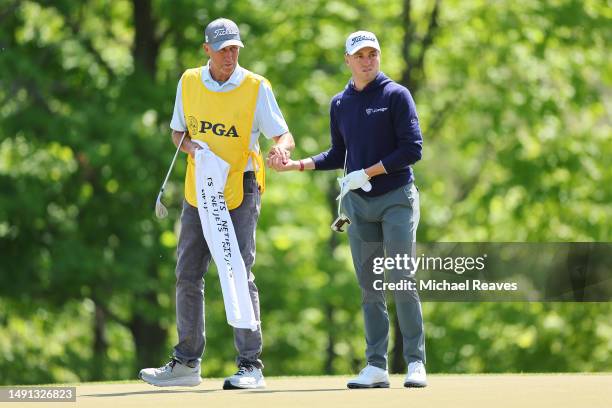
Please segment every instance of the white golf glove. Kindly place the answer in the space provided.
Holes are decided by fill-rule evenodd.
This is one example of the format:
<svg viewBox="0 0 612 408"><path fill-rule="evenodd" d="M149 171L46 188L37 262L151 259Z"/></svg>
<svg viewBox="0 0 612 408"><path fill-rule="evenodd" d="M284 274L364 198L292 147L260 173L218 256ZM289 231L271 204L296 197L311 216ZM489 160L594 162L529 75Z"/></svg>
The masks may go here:
<svg viewBox="0 0 612 408"><path fill-rule="evenodd" d="M360 188L366 192L370 191L372 187L370 182L368 181L370 177L366 174L364 169L351 172L344 177L338 179L340 186L340 193L337 198L338 200L348 193L348 191Z"/></svg>

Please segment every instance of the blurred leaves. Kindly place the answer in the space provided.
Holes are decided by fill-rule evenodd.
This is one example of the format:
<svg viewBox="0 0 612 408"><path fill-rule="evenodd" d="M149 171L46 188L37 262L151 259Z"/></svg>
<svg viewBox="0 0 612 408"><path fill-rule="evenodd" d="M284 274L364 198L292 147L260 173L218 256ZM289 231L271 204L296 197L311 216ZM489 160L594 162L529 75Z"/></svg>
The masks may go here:
<svg viewBox="0 0 612 408"><path fill-rule="evenodd" d="M382 45L382 69L398 81L410 67L402 56L405 29L413 31L408 57L420 54L433 2L414 2L409 26L402 19L403 1L227 1L202 3L194 0L139 2L150 7L150 41L136 52L135 2L127 1L6 1L0 7L0 353L0 384L87 380L94 378L99 367L103 378L133 378L138 364L157 365L167 356L153 350L138 354L151 330L138 337L142 322L155 324L168 355L176 339L174 323L174 257L185 163L179 160L164 197L170 214L163 222L153 218L154 199L173 153L168 130L178 79L184 69L206 63L201 48L203 26L212 19L223 15L238 22L246 47L241 51L240 64L268 78L298 146L293 157L310 156L328 148L328 102L345 85L349 76L343 61L343 41L352 30L367 29L377 33ZM612 187L610 113L610 9L606 1L499 2L442 0L437 29L413 91L425 138L424 159L414 167L421 195L420 241L611 241ZM342 373L358 370L363 361L364 347L359 295L345 236L332 237L329 226L336 211L332 197L337 173L269 173L257 235L258 254L254 271L260 289L267 375ZM611 370L612 310L609 304L431 304L423 304L428 338L428 369L434 372ZM206 278L207 350L204 357L204 375L224 376L233 370L233 352L214 266ZM103 311L107 346L98 360L93 349L95 314ZM271 143L261 139L263 150Z"/></svg>

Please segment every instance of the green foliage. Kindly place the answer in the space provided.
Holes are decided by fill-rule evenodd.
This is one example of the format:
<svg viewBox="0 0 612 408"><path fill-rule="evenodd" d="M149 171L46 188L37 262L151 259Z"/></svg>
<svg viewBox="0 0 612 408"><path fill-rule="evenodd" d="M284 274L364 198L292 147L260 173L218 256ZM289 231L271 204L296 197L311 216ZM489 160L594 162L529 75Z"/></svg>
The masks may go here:
<svg viewBox="0 0 612 408"><path fill-rule="evenodd" d="M376 31L383 46L382 69L398 81L408 70L425 138L424 159L414 167L421 192L420 241L611 241L612 171L604 158L612 155L608 92L612 78L605 45L610 43L610 11L606 2L565 0L557 2L442 2L432 43L424 43L433 2L415 2L407 25L400 1L223 1L206 4L193 0L140 2L91 0L78 2L62 1L4 1L0 7L0 341L1 384L132 378L138 367L163 363L176 339L174 320L174 258L185 161L178 162L164 199L171 213L165 221L153 219L154 200L174 150L168 134L177 81L184 69L206 63L201 48L203 26L213 18L226 15L239 23L246 46L239 57L242 66L268 77L298 145L294 157L310 156L328 147L328 102L349 80L342 56L345 36L358 28ZM331 235L336 174L269 174L258 230L258 252L254 272L261 291L266 374L309 374L354 372L364 362L360 298L345 237ZM428 369L435 372L524 371L592 371L612 369L611 304L492 304L432 303L423 305L428 336ZM215 268L206 277L207 348L204 367L205 375L226 375L234 369L231 329L227 326ZM405 55L403 49L406 29L413 33ZM422 51L424 66L414 65Z"/></svg>
<svg viewBox="0 0 612 408"><path fill-rule="evenodd" d="M470 372L544 372L576 371L583 372L609 371L612 366L612 357L609 352L612 342L610 316L612 309L609 303L585 303L581 304L561 303L479 303L437 303L424 305L424 317L426 321L428 357L428 365L433 371L463 373Z"/></svg>

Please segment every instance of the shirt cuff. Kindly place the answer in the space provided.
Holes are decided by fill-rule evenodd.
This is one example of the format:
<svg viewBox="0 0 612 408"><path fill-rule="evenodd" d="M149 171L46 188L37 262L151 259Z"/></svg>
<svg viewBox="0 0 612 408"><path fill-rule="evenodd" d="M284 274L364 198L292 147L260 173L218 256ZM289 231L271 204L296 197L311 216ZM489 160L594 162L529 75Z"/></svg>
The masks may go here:
<svg viewBox="0 0 612 408"><path fill-rule="evenodd" d="M313 162L314 166L314 170L318 170L319 166L318 166L320 161L321 162L324 158L322 153L319 154L311 157L310 158Z"/></svg>
<svg viewBox="0 0 612 408"><path fill-rule="evenodd" d="M384 174L388 174L388 172L381 159L380 163L383 168L384 172Z"/></svg>
<svg viewBox="0 0 612 408"><path fill-rule="evenodd" d="M179 132L185 132L187 129L183 126L174 122L171 122L170 127L173 130Z"/></svg>

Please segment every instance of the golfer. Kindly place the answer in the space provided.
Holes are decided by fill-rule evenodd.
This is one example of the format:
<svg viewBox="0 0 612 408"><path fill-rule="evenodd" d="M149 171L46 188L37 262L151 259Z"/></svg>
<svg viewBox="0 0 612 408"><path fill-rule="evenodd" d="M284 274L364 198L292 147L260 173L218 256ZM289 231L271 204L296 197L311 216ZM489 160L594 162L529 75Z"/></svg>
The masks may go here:
<svg viewBox="0 0 612 408"><path fill-rule="evenodd" d="M373 260L380 257L413 256L419 215L419 193L414 183L414 175L410 166L421 159L422 137L414 102L409 91L384 75L380 70L381 50L376 36L371 32L357 31L346 39L345 61L352 75L344 90L332 98L330 112L331 149L313 157L297 161L289 159L286 164L270 163L278 171L295 170L331 170L346 167L346 175L341 181L342 210L351 221L348 232L353 261L362 294L362 307L365 323L366 355L367 365L358 376L347 383L349 388L389 387L387 352L389 335L389 319L383 290L375 290L375 281L382 277L374 273ZM424 327L420 302L417 291L395 291L394 295L403 341L403 355L408 367L404 383L406 387L426 387ZM395 268L387 271L387 279L393 281L414 280L410 270Z"/></svg>
<svg viewBox="0 0 612 408"><path fill-rule="evenodd" d="M209 59L207 65L186 70L178 84L173 116L171 123L173 141L177 147L184 132L188 132L180 149L188 154L181 228L177 250L176 281L176 315L178 338L171 360L164 367L143 369L138 376L148 383L158 386L194 386L200 384L201 360L205 347L203 278L207 271L211 260L211 252L204 238L196 201L194 154L200 147L191 140L198 140L207 143L211 150L231 166L224 193L248 277L248 286L256 320L260 321L259 296L251 270L255 259L255 232L260 209L260 195L264 190L264 165L258 143L260 131L275 142L270 154L278 164L288 160L290 151L294 148L294 141L276 101L269 82L264 78L237 65L240 50L243 46L237 24L227 19L221 18L213 21L206 27L203 48ZM223 389L265 387L260 356L262 349L262 334L260 326L256 331L234 328L234 342L238 353L237 360L238 371L224 381Z"/></svg>

